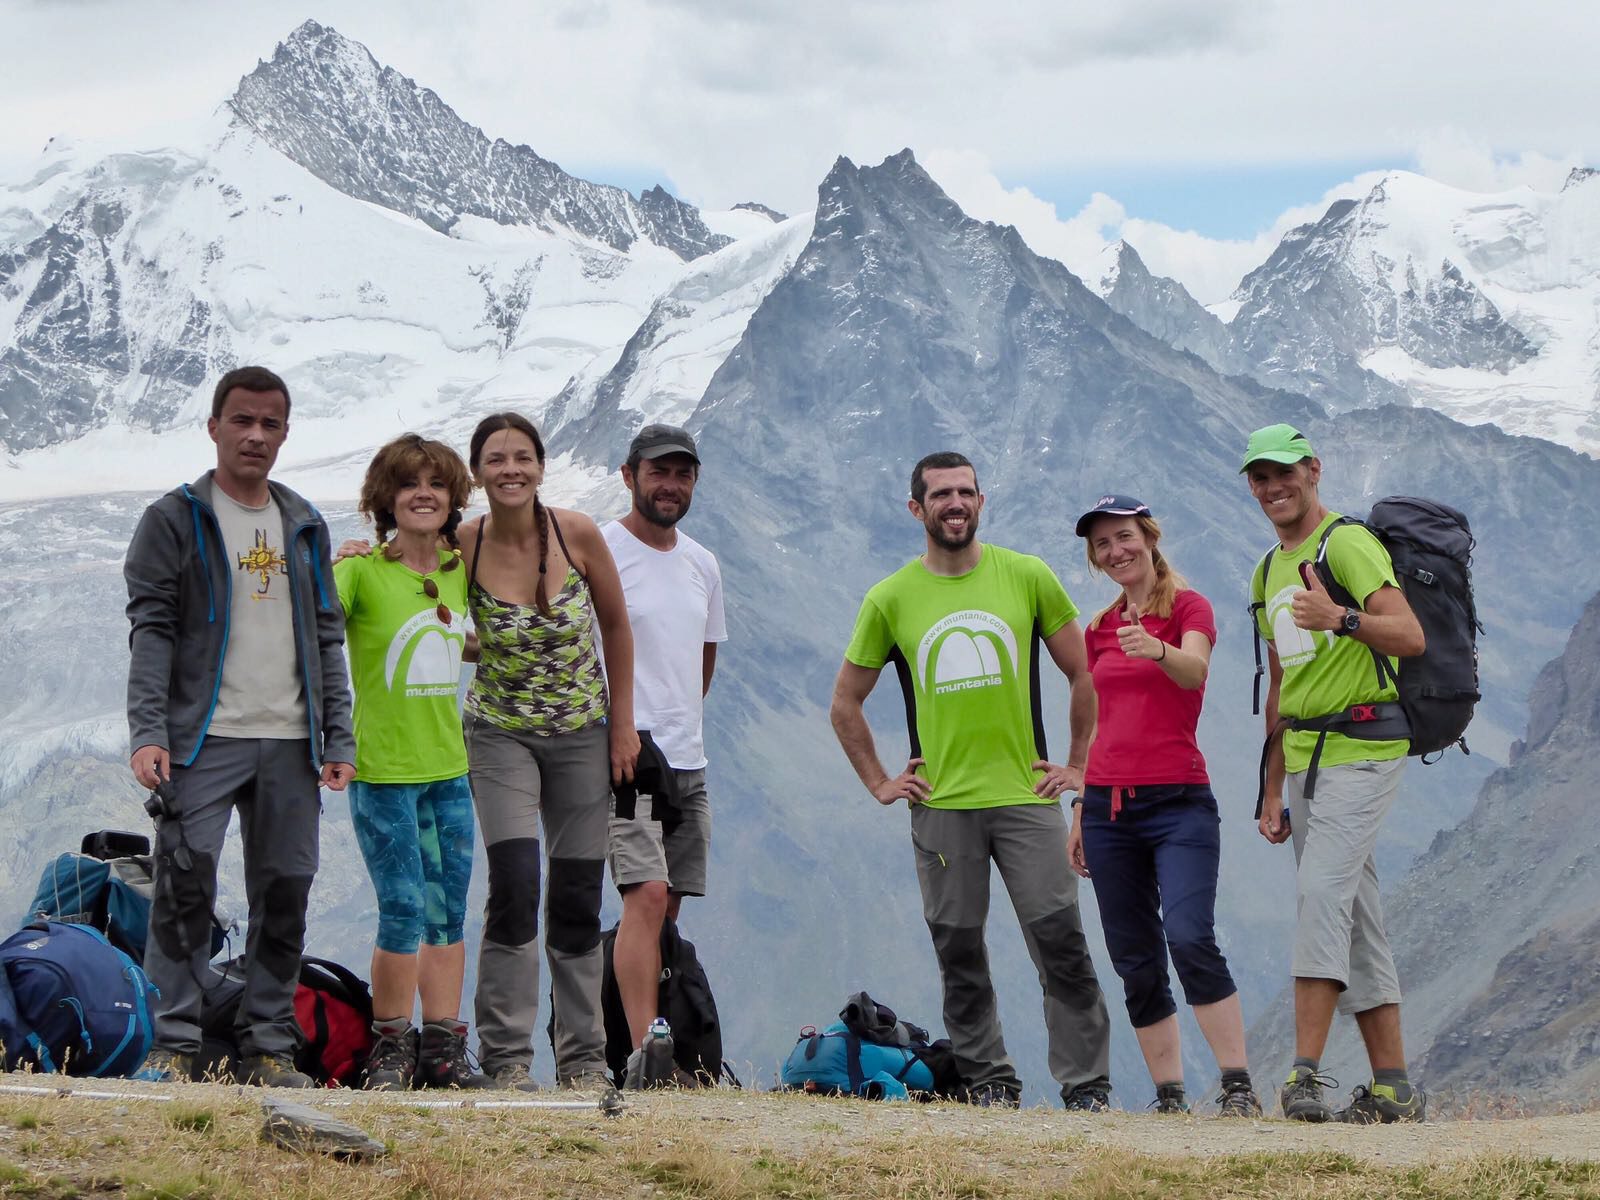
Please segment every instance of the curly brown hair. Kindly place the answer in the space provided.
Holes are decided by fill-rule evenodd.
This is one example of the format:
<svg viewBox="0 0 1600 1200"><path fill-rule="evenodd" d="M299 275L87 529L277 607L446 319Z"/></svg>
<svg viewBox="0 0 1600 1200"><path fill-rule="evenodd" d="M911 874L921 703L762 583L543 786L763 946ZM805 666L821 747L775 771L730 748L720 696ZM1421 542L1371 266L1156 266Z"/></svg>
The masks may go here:
<svg viewBox="0 0 1600 1200"><path fill-rule="evenodd" d="M472 491L471 475L461 457L446 444L409 433L383 445L369 465L361 489L358 510L375 523L379 545L383 546L396 527L394 500L402 486L421 477L425 471L435 472L445 481L450 511L441 532L452 547L457 547L456 532Z"/></svg>

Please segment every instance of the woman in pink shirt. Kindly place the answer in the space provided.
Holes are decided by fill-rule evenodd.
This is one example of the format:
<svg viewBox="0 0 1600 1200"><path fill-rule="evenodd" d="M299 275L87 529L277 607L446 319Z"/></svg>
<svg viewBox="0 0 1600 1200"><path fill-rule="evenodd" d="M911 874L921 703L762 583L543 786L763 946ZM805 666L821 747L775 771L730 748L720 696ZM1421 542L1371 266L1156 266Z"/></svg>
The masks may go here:
<svg viewBox="0 0 1600 1200"><path fill-rule="evenodd" d="M1161 532L1148 506L1130 496L1104 496L1077 522L1076 533L1086 540L1089 565L1122 588L1115 601L1088 621L1086 649L1098 699L1098 722L1069 836L1069 859L1079 876L1092 878L1107 948L1125 988L1127 1009L1156 1088L1158 1113L1187 1112L1176 1007L1169 987L1168 954L1222 1074L1221 1115L1256 1116L1262 1111L1248 1073L1242 1017L1237 989L1214 936L1214 913L1220 851L1220 819L1195 735L1216 631L1211 605L1172 568L1158 548Z"/></svg>

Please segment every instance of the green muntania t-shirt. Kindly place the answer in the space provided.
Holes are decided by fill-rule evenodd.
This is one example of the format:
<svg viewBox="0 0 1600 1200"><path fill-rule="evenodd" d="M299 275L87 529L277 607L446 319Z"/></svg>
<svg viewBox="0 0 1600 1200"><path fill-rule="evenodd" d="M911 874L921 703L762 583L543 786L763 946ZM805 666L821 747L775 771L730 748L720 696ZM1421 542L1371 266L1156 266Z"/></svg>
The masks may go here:
<svg viewBox="0 0 1600 1200"><path fill-rule="evenodd" d="M1331 512L1310 536L1293 549L1273 551L1265 578L1265 606L1256 612L1260 634L1275 645L1283 672L1279 695L1279 715L1285 717L1316 717L1344 711L1355 704L1397 700L1398 694L1392 682L1380 688L1371 649L1359 641L1329 631L1300 629L1292 619L1293 596L1304 589L1299 564L1316 560L1323 533L1340 515ZM1389 553L1365 527L1348 524L1335 528L1328 539L1327 560L1334 576L1361 603L1385 585L1397 586ZM1367 741L1329 733L1318 767L1365 761L1382 761L1406 756L1410 745L1407 740ZM1286 769L1291 773L1307 771L1318 736L1315 732L1286 731L1284 738ZM1264 600L1259 569L1252 575L1252 602Z"/></svg>
<svg viewBox="0 0 1600 1200"><path fill-rule="evenodd" d="M977 567L961 577L931 574L919 558L872 587L863 601L845 658L856 665L875 670L897 657L903 683L909 675L917 753L927 761L919 771L932 784L931 808L969 809L1031 803L1054 803L1032 792L1040 774L1031 766L1039 757L1034 729L1042 719L1033 702L1034 636L1049 637L1077 616L1078 610L1051 569L1040 558L985 544Z"/></svg>
<svg viewBox="0 0 1600 1200"><path fill-rule="evenodd" d="M440 593L437 601L425 595L423 576L375 547L369 555L344 559L333 566L336 585L346 618L346 641L355 696L356 778L367 783L424 783L453 778L468 772L457 693L466 631L466 572L461 566L429 573ZM453 614L448 625L440 621L435 610L442 602ZM441 567L453 556L441 551Z"/></svg>

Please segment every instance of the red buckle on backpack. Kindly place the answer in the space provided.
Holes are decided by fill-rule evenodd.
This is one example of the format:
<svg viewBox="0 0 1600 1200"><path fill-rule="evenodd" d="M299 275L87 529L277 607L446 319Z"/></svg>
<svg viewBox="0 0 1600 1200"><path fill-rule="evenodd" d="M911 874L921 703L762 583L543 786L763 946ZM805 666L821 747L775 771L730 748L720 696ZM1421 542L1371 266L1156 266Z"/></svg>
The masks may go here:
<svg viewBox="0 0 1600 1200"><path fill-rule="evenodd" d="M1351 706L1350 719L1354 722L1369 722L1379 720L1376 711L1376 705L1370 704L1360 704Z"/></svg>

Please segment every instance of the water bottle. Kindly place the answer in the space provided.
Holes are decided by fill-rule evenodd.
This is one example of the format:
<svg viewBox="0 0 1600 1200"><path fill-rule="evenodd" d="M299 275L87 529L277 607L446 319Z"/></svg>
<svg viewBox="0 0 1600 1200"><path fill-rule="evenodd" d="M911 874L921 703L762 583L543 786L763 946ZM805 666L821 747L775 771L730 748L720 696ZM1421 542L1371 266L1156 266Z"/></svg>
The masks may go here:
<svg viewBox="0 0 1600 1200"><path fill-rule="evenodd" d="M673 1082L674 1064L674 1044L669 1024L664 1018L657 1016L651 1023L642 1048L644 1061L644 1086L659 1086Z"/></svg>

